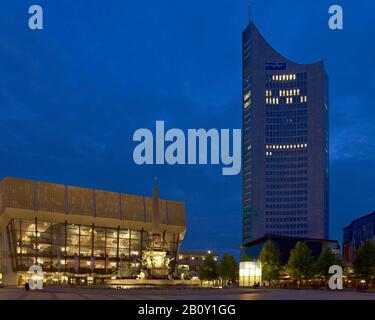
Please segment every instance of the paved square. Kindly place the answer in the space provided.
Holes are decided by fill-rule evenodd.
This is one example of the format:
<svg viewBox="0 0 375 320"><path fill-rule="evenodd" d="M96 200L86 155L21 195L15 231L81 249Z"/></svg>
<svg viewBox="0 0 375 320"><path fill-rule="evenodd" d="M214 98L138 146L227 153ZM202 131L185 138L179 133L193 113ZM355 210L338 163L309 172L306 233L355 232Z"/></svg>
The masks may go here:
<svg viewBox="0 0 375 320"><path fill-rule="evenodd" d="M340 291L318 290L274 289L247 289L243 288L227 289L188 288L184 289L171 288L139 289L120 289L122 290L99 288L72 288L68 287L64 288L47 288L42 291L26 291L21 288L0 288L0 300L375 300L375 292Z"/></svg>

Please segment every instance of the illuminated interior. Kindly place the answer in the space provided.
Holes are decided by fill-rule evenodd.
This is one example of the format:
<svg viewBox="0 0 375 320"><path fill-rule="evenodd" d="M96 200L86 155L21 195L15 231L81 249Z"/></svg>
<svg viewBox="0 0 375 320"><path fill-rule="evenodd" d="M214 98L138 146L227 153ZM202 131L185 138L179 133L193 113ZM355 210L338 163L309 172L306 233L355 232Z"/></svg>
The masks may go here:
<svg viewBox="0 0 375 320"><path fill-rule="evenodd" d="M245 262L240 262L239 277L239 285L244 287L251 286L258 284L260 285L261 281L261 273L262 275L261 262L259 261L247 261Z"/></svg>
<svg viewBox="0 0 375 320"><path fill-rule="evenodd" d="M68 272L76 274L81 273L112 274L122 265L137 269L141 268L141 258L149 244L151 240L147 231L139 230L100 227L93 225L89 226L33 220L20 220L12 219L7 228L11 235L9 244L12 249L12 261L15 271L27 271L31 265L38 264L43 267L43 271L52 272ZM178 235L173 233L163 232L163 251L170 259L175 258L179 244Z"/></svg>

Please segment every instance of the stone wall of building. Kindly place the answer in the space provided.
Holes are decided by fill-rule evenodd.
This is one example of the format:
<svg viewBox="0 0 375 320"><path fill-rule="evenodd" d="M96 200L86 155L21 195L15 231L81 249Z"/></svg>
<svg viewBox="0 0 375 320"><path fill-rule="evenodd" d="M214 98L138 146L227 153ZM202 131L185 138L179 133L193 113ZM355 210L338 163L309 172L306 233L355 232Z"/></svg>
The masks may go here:
<svg viewBox="0 0 375 320"><path fill-rule="evenodd" d="M152 215L153 199L150 197L146 197L91 189L43 182L39 182L11 177L7 177L0 181L0 214L6 208L12 208L62 213L69 215L79 215L108 218L152 223ZM185 209L185 204L181 202L159 199L159 210L162 224L181 226L186 226Z"/></svg>

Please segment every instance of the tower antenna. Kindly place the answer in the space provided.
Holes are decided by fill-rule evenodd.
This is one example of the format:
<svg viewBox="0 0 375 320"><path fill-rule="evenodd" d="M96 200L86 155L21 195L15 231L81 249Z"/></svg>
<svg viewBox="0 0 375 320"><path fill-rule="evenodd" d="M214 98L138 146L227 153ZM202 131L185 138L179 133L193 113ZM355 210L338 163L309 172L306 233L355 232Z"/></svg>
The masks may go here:
<svg viewBox="0 0 375 320"><path fill-rule="evenodd" d="M251 4L251 0L248 0L248 14L249 22L253 21L252 20L252 15Z"/></svg>

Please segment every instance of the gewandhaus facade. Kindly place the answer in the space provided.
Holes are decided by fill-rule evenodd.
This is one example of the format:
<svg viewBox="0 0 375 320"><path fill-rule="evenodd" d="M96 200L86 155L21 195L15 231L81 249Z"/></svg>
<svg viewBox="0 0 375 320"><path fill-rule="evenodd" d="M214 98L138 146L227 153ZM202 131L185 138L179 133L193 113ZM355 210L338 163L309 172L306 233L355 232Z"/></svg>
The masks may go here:
<svg viewBox="0 0 375 320"><path fill-rule="evenodd" d="M27 279L29 267L33 265L41 265L47 281L65 282L74 284L77 280L86 284L88 280L99 282L112 277L123 267L136 273L142 269L142 253L149 248L153 229L152 218L153 198L63 185L15 178L7 177L0 181L0 271L4 285L23 285ZM160 218L159 227L163 242L163 249L171 262L170 269L174 269L177 260L179 247L186 231L185 206L183 202L158 199L158 207Z"/></svg>

